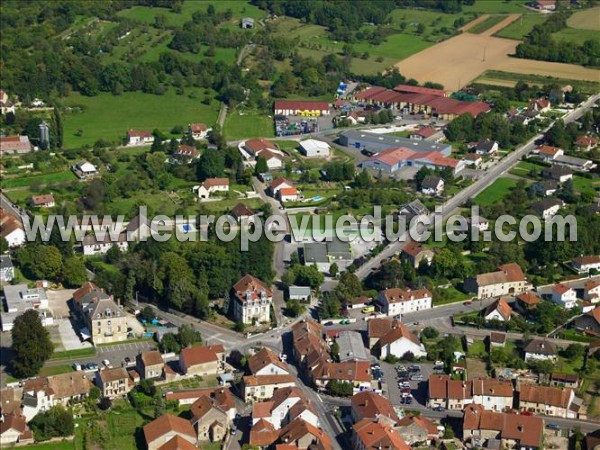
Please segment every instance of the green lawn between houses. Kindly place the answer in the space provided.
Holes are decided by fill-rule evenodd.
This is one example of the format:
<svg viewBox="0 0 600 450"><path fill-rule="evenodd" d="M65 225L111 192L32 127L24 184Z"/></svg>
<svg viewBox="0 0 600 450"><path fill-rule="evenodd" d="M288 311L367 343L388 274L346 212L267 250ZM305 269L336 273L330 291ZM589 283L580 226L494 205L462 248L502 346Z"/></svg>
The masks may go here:
<svg viewBox="0 0 600 450"><path fill-rule="evenodd" d="M515 179L500 177L488 187L474 198L474 203L484 206L487 206L502 200L510 191L510 189L515 187L517 183Z"/></svg>
<svg viewBox="0 0 600 450"><path fill-rule="evenodd" d="M224 129L224 133L227 139L241 139L255 137L274 137L274 123L272 118L260 112L252 110L234 110L228 112L225 122Z"/></svg>
<svg viewBox="0 0 600 450"><path fill-rule="evenodd" d="M201 101L204 97L203 90L195 89L198 98L194 99L188 97L192 90L186 91L186 95L176 95L175 90L170 88L164 95L156 95L137 92L126 92L119 96L115 96L109 93L102 93L93 97L86 97L76 93L71 94L63 103L68 107L82 106L82 111L74 110L63 115L64 127L64 148L77 148L86 145L93 145L97 140L101 139L114 143L120 143L124 137L128 129L142 129L151 131L156 128L163 132L168 134L175 125L187 126L190 122L203 122L212 127L217 117L218 111L218 102L214 101L211 105L205 105ZM75 134L81 129L81 137Z"/></svg>

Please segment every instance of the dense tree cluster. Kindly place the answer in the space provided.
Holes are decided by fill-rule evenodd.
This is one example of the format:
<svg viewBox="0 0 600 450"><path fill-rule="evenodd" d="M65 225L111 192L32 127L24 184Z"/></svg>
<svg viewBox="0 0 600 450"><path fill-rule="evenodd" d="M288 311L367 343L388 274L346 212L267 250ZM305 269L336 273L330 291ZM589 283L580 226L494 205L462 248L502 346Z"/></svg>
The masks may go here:
<svg viewBox="0 0 600 450"><path fill-rule="evenodd" d="M471 114L465 113L455 119L446 127L445 134L449 140L457 142L464 142L477 141L481 139L491 139L497 141L500 147L505 148L525 141L527 137L531 135L532 131L518 122L510 123L506 117L499 113L491 112L487 114L482 114L474 118Z"/></svg>
<svg viewBox="0 0 600 450"><path fill-rule="evenodd" d="M401 7L412 7L437 10L447 13L456 13L461 11L463 5L473 5L476 0L396 0L397 5Z"/></svg>
<svg viewBox="0 0 600 450"><path fill-rule="evenodd" d="M72 412L66 409L60 404L38 414L30 421L29 425L33 432L36 442L48 440L57 437L65 437L72 436L74 432L74 421Z"/></svg>
<svg viewBox="0 0 600 450"><path fill-rule="evenodd" d="M34 310L28 310L15 319L12 331L12 348L15 353L15 357L11 361L11 370L16 377L25 378L36 375L47 359L49 359L53 352L53 345L50 339L49 332L42 324L38 311Z"/></svg>
<svg viewBox="0 0 600 450"><path fill-rule="evenodd" d="M534 26L531 32L525 37L524 42L518 45L515 53L517 57L531 59L595 66L600 65L600 39L590 39L579 43L566 40L559 40L553 39L552 34L561 30L567 26L566 21L568 17L568 13L558 13L550 15L544 23Z"/></svg>

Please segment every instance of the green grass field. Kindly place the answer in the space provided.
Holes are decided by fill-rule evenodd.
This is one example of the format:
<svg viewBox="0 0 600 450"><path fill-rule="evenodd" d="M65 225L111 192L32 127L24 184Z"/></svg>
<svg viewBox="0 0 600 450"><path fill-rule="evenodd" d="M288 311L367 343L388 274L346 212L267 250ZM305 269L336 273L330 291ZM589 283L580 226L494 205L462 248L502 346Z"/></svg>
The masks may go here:
<svg viewBox="0 0 600 450"><path fill-rule="evenodd" d="M46 185L65 182L74 181L78 179L71 170L66 169L63 171L37 175L27 176L16 178L8 178L10 179L3 178L1 184L3 189L7 189L25 187L29 187L35 184Z"/></svg>
<svg viewBox="0 0 600 450"><path fill-rule="evenodd" d="M600 189L600 181L591 179L575 175L573 178L573 183L574 187L578 192L585 193L591 195L597 194Z"/></svg>
<svg viewBox="0 0 600 450"><path fill-rule="evenodd" d="M580 29L572 28L568 27L561 30L551 36L556 40L561 41L565 41L580 44L587 40L592 40L600 42L600 33L594 30Z"/></svg>
<svg viewBox="0 0 600 450"><path fill-rule="evenodd" d="M542 23L546 20L546 16L538 13L528 13L526 12L517 20L495 34L495 36L517 40L521 40L531 31L534 26Z"/></svg>
<svg viewBox="0 0 600 450"><path fill-rule="evenodd" d="M467 30L469 33L480 34L493 27L506 18L506 15L492 15L487 18L481 22L474 26Z"/></svg>
<svg viewBox="0 0 600 450"><path fill-rule="evenodd" d="M514 13L520 13L528 11L522 6L530 0L513 0L509 1L503 0L476 0L473 5L463 5L462 8L463 12L468 13L473 13L482 14L486 13L491 14Z"/></svg>
<svg viewBox="0 0 600 450"><path fill-rule="evenodd" d="M197 0L184 2L181 13L175 13L169 9L138 6L118 12L118 16L146 23L154 23L156 16L163 14L166 18L167 24L171 25L180 26L191 20L192 14L197 11L206 11L209 4L213 4L217 13L231 9L232 13L232 22L238 23L240 18L245 17L250 17L256 19L266 17L266 12L244 1L232 0L204 1Z"/></svg>
<svg viewBox="0 0 600 450"><path fill-rule="evenodd" d="M225 136L229 139L240 139L254 137L270 137L274 136L274 124L272 119L259 112L244 110L242 116L239 111L229 111L225 121L224 132Z"/></svg>
<svg viewBox="0 0 600 450"><path fill-rule="evenodd" d="M512 174L522 177L529 178L533 178L528 174L532 171L535 171L536 175L537 176L541 175L542 169L543 171L543 166L529 162L525 161L521 161L514 167L509 171Z"/></svg>
<svg viewBox="0 0 600 450"><path fill-rule="evenodd" d="M72 366L67 364L65 365L55 366L49 367L45 367L40 370L39 375L40 377L44 377L62 374L72 372L73 370Z"/></svg>
<svg viewBox="0 0 600 450"><path fill-rule="evenodd" d="M474 198L474 203L484 206L490 205L502 200L510 191L510 189L515 187L517 183L515 179L501 177L499 178L487 188Z"/></svg>
<svg viewBox="0 0 600 450"><path fill-rule="evenodd" d="M591 30L600 31L600 20L598 19L600 14L600 7L596 7L591 9L585 9L577 12L567 19L567 25L573 28Z"/></svg>
<svg viewBox="0 0 600 450"><path fill-rule="evenodd" d="M218 104L215 100L210 106L200 102L204 97L203 91L197 89L198 98L194 99L189 98L188 94L193 91L186 91L186 95L178 96L172 88L163 95L156 95L137 92L126 92L119 96L106 93L102 93L94 97L87 97L77 94L73 94L64 101L65 106L83 106L83 112L64 113L64 147L69 148L76 148L85 145L93 145L97 140L102 139L118 144L124 137L127 130L132 128L150 130L157 128L168 134L174 125L186 125L192 122L203 122L210 126L215 122L218 112ZM75 136L78 130L82 131L82 136Z"/></svg>

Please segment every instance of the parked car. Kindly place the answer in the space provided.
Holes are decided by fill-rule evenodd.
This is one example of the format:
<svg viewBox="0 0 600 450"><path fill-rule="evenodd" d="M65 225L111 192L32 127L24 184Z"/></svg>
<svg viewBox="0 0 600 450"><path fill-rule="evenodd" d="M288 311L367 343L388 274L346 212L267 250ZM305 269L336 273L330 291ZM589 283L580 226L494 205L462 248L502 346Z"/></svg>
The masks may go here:
<svg viewBox="0 0 600 450"><path fill-rule="evenodd" d="M467 301L463 302L463 305L468 306L472 305L472 301Z"/></svg>
<svg viewBox="0 0 600 450"><path fill-rule="evenodd" d="M548 423L547 425L546 423L546 428L553 430L557 430L556 431L560 430L560 426L558 424L554 423Z"/></svg>
<svg viewBox="0 0 600 450"><path fill-rule="evenodd" d="M433 410L438 412L442 412L445 411L445 407L444 407L440 405L435 407L434 406Z"/></svg>
<svg viewBox="0 0 600 450"><path fill-rule="evenodd" d="M86 367L87 370L97 370L99 366L98 364L94 362L91 362L87 364Z"/></svg>
<svg viewBox="0 0 600 450"><path fill-rule="evenodd" d="M76 362L72 364L72 368L76 371L78 371L82 369L81 363L80 365L78 362Z"/></svg>
<svg viewBox="0 0 600 450"><path fill-rule="evenodd" d="M104 359L102 362L103 365L107 367L111 366L110 365L110 361L108 359Z"/></svg>

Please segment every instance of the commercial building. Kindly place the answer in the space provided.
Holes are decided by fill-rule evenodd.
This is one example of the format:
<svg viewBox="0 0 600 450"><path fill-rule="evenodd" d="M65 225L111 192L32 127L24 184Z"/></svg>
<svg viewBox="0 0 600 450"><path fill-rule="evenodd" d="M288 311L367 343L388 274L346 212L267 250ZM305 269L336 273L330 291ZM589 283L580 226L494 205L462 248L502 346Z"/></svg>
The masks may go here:
<svg viewBox="0 0 600 450"><path fill-rule="evenodd" d="M6 306L6 312L2 313L1 317L2 325L2 331L8 331L12 330L15 319L25 312L32 309L37 311L44 326L48 326L53 324L53 318L51 312L48 308L48 301L45 290L41 287L33 288L28 288L27 284L20 284L16 285L4 285L4 295Z"/></svg>
<svg viewBox="0 0 600 450"><path fill-rule="evenodd" d="M405 148L411 150L416 153L423 153L438 152L445 156L450 156L453 147L449 144L420 140L413 140L397 136L373 133L367 131L353 130L346 130L341 133L339 139L339 143L344 146L354 148L358 150L365 150L373 152L380 152L392 148Z"/></svg>

